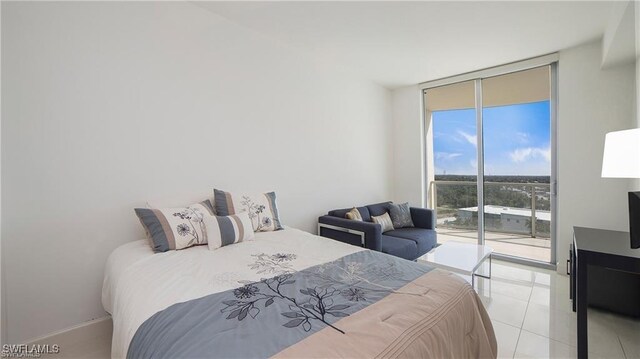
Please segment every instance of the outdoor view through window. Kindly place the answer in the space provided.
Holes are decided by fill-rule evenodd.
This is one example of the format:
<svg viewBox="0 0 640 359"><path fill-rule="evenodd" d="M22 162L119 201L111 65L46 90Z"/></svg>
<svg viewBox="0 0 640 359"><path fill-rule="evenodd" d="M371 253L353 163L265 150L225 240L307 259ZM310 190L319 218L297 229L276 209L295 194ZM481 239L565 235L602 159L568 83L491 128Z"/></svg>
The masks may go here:
<svg viewBox="0 0 640 359"><path fill-rule="evenodd" d="M484 215L484 231L485 243L491 246L498 253L549 263L551 242L551 199L550 186L551 164L551 123L549 93L549 67L544 67L482 80L483 105L482 112L482 129L478 132L475 103L474 81L451 85L426 91L427 112L431 120L433 182L430 188L433 206L437 207L439 242L450 240L478 243L478 215ZM484 210L479 214L478 207L477 178L479 165L483 165L484 181ZM483 140L483 161L478 160L478 137L481 133Z"/></svg>

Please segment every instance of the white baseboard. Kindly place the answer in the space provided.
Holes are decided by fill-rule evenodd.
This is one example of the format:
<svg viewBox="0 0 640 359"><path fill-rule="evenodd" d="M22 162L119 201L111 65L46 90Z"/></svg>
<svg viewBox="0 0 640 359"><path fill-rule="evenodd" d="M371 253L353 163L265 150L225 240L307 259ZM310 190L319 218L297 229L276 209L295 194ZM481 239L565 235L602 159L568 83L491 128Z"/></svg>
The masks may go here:
<svg viewBox="0 0 640 359"><path fill-rule="evenodd" d="M79 343L89 341L96 338L103 338L108 337L110 341L112 334L112 321L110 316L106 316L101 318L96 319L56 332L28 341L27 344L56 344L63 348L70 347Z"/></svg>

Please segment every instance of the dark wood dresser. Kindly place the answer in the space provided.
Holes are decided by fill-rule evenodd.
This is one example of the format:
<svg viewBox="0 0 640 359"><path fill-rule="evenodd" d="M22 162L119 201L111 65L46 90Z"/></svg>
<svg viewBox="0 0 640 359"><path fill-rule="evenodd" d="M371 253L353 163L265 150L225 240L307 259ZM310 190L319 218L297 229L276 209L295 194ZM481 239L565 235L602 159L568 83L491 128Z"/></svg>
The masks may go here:
<svg viewBox="0 0 640 359"><path fill-rule="evenodd" d="M571 277L570 294L573 301L573 308L577 313L577 336L578 358L588 358L587 327L587 309L589 305L622 314L637 316L640 311L640 249L631 249L629 232L614 231L581 227L574 227L574 237L570 252L570 271Z"/></svg>

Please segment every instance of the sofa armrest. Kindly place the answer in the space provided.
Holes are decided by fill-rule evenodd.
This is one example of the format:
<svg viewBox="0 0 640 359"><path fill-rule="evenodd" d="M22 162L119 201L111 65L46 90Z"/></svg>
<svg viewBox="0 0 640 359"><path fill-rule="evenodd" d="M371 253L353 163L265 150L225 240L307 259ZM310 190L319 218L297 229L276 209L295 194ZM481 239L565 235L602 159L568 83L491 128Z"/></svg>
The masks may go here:
<svg viewBox="0 0 640 359"><path fill-rule="evenodd" d="M326 215L318 218L319 226L319 235L355 245L361 245L362 238L361 233L364 233L364 247L372 250L381 251L381 242L382 228L380 224L353 220Z"/></svg>
<svg viewBox="0 0 640 359"><path fill-rule="evenodd" d="M433 210L424 208L411 207L410 210L411 216L415 227L427 229L435 229L435 215Z"/></svg>

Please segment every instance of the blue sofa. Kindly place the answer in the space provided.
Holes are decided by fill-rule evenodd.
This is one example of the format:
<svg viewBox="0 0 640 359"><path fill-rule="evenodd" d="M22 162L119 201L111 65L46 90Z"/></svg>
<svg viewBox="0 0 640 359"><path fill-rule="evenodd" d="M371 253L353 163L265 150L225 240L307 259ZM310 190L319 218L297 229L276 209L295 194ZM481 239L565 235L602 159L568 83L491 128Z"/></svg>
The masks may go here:
<svg viewBox="0 0 640 359"><path fill-rule="evenodd" d="M360 246L410 260L415 260L431 250L437 243L437 235L435 229L435 219L433 210L421 208L411 207L410 211L414 227L401 228L381 233L381 225L371 222L371 216L379 216L389 211L389 205L393 202L384 202L361 207L357 207L363 218L363 222L345 218L346 214L351 208L333 210L318 218L318 234L323 236L347 243Z"/></svg>

